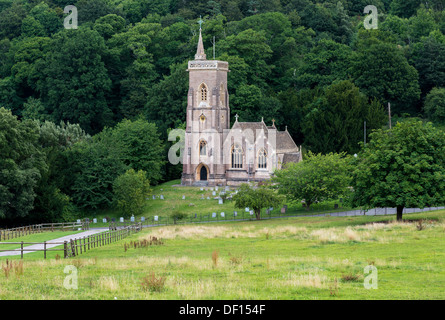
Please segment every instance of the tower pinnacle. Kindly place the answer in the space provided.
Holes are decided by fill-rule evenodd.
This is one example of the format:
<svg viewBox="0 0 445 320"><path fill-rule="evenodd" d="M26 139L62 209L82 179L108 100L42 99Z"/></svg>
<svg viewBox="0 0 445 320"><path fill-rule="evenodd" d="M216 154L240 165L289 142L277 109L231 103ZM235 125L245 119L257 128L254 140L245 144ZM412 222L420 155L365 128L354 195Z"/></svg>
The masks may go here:
<svg viewBox="0 0 445 320"><path fill-rule="evenodd" d="M199 34L199 38L198 42L197 51L195 55L195 60L206 60L206 56L203 44L201 29L201 26L203 22L204 21L200 18L201 19L197 22L200 24Z"/></svg>

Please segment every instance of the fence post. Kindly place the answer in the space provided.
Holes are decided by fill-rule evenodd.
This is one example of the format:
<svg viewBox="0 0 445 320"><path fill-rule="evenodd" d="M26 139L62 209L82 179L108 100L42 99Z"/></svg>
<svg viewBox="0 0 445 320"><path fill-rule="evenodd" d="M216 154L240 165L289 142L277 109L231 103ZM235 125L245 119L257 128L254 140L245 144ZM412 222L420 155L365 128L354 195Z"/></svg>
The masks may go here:
<svg viewBox="0 0 445 320"><path fill-rule="evenodd" d="M67 241L64 241L64 259L68 258L67 257Z"/></svg>
<svg viewBox="0 0 445 320"><path fill-rule="evenodd" d="M47 249L46 241L44 241L44 259L46 259L46 247Z"/></svg>

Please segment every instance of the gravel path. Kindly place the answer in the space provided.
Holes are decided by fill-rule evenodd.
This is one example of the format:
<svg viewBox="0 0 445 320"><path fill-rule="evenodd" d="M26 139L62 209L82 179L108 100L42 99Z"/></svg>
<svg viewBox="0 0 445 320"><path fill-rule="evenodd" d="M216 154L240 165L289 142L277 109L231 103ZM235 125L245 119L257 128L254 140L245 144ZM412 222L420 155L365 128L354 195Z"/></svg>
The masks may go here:
<svg viewBox="0 0 445 320"><path fill-rule="evenodd" d="M46 245L47 249L54 248L52 247L61 246L58 243L66 241L70 241L72 239L85 237L90 235L99 233L108 230L108 228L99 228L95 229L91 229L87 231L80 233L70 235L55 239L54 239L47 241ZM19 250L17 251L10 251L0 252L0 257L7 256L11 256L20 255L21 251ZM36 245L31 245L24 247L27 249L44 249L44 245L42 244L34 244ZM22 253L26 254L34 251L25 251ZM55 242L56 244L52 243Z"/></svg>

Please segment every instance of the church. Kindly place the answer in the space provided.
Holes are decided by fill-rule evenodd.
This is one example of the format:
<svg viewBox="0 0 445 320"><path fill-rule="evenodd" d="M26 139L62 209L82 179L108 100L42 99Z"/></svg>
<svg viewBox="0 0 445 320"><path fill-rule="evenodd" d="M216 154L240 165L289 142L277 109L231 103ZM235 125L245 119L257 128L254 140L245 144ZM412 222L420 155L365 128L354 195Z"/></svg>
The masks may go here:
<svg viewBox="0 0 445 320"><path fill-rule="evenodd" d="M297 146L287 130L278 132L273 119L271 125L266 125L263 118L258 122L241 122L242 116L236 115L234 124L230 129L230 115L229 98L227 83L229 68L227 61L207 60L205 52L200 27L197 51L194 60L188 62L189 82L189 89L187 99L186 124L183 158L182 186L237 186L243 183L252 182L258 182L270 179L275 169L280 169L285 163L302 161L301 147Z"/></svg>

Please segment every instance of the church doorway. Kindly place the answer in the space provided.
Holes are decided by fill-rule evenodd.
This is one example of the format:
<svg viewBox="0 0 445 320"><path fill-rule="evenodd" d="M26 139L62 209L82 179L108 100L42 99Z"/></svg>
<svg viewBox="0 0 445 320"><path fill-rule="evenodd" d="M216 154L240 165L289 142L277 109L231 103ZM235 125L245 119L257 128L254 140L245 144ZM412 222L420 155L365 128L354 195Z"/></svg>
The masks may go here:
<svg viewBox="0 0 445 320"><path fill-rule="evenodd" d="M208 179L209 172L208 171L208 167L206 165L202 164L198 166L197 171L197 181L207 181Z"/></svg>

